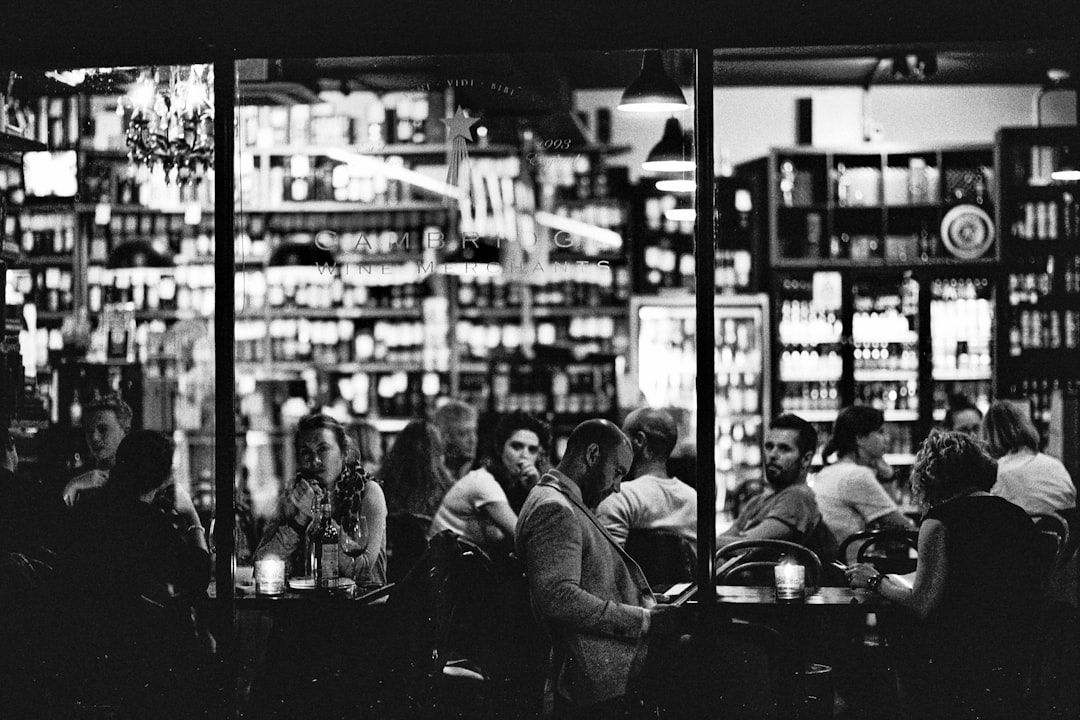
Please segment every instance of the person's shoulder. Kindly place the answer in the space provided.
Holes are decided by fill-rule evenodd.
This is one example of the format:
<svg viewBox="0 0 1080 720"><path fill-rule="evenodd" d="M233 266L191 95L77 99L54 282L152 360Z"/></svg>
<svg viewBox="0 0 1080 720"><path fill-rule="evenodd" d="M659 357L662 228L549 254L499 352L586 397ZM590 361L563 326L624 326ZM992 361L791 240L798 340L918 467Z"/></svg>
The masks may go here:
<svg viewBox="0 0 1080 720"><path fill-rule="evenodd" d="M381 484L369 476L364 484L364 496L372 499L381 501L385 504L385 493Z"/></svg>
<svg viewBox="0 0 1080 720"><path fill-rule="evenodd" d="M1062 475L1071 478L1065 465L1057 458L1045 453L1038 453L1035 457L1033 463L1037 464L1040 472L1049 472L1055 475Z"/></svg>
<svg viewBox="0 0 1080 720"><path fill-rule="evenodd" d="M776 494L776 497L785 496L785 497L812 501L816 503L816 500L813 489L805 482L796 482Z"/></svg>
<svg viewBox="0 0 1080 720"><path fill-rule="evenodd" d="M489 485L493 483L498 484L497 480L491 472L483 467L471 470L460 478L455 484L464 484L463 487Z"/></svg>

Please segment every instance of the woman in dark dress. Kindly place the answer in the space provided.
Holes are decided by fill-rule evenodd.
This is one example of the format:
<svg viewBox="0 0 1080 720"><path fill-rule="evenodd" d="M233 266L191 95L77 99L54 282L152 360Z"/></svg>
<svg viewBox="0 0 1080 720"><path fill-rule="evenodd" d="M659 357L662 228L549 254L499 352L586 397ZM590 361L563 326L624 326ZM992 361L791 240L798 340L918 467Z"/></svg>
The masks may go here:
<svg viewBox="0 0 1080 720"><path fill-rule="evenodd" d="M901 696L910 717L957 720L1020 717L1029 653L1029 640L1039 601L1038 534L1022 509L988 492L996 478L996 465L978 441L960 433L935 431L921 446L911 473L912 485L927 511L919 533L918 568L911 586L894 576L880 574L869 564L854 565L846 572L852 587L866 587L916 614L913 631L898 639Z"/></svg>

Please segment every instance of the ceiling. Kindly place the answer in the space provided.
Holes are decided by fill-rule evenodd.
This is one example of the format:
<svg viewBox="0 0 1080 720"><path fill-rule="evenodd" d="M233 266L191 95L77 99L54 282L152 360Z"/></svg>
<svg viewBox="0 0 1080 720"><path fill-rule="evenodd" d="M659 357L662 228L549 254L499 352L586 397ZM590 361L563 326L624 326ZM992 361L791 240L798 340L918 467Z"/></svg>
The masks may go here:
<svg viewBox="0 0 1080 720"><path fill-rule="evenodd" d="M714 84L719 87L812 85L831 86L866 86L915 83L941 85L999 84L1044 85L1048 68L1078 69L1078 53L1076 47L1040 47L1024 44L997 44L978 46L848 46L781 48L724 49L715 51L713 65ZM294 80L314 88L320 81L327 86L346 84L349 88L385 91L456 79L491 80L529 92L567 94L571 89L622 88L635 77L642 58L638 51L580 53L399 56L379 58L340 58L277 61L274 71L281 79ZM685 86L693 86L693 57L690 51L665 51L665 65L669 74ZM909 56L933 57L937 70L923 78L904 77L894 72L894 58ZM1067 85L1075 88L1075 80L1068 80Z"/></svg>

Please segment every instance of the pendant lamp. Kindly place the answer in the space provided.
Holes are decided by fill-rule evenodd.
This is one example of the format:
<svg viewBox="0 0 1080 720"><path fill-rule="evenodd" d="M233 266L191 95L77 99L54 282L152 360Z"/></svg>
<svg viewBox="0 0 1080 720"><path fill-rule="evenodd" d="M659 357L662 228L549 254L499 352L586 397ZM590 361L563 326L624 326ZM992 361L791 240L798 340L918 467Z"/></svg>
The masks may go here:
<svg viewBox="0 0 1080 720"><path fill-rule="evenodd" d="M676 112L686 110L689 106L681 89L665 72L660 50L647 50L644 55L641 70L638 76L625 90L617 109L626 112Z"/></svg>
<svg viewBox="0 0 1080 720"><path fill-rule="evenodd" d="M669 118L666 122L662 138L650 151L642 166L644 170L663 172L692 172L695 168L695 164L687 142L682 131L681 125L677 119Z"/></svg>
<svg viewBox="0 0 1080 720"><path fill-rule="evenodd" d="M681 173L678 177L667 179L658 180L655 184L656 189L663 192L678 193L690 193L696 191L696 182L693 177L693 173Z"/></svg>

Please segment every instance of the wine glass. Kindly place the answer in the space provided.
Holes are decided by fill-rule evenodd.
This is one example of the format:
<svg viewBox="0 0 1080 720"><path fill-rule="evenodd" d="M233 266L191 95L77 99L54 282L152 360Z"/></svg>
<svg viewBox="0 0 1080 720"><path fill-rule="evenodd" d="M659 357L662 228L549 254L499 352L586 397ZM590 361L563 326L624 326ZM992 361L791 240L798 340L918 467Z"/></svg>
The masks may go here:
<svg viewBox="0 0 1080 720"><path fill-rule="evenodd" d="M368 519L359 514L350 512L342 519L340 543L343 552L350 557L354 558L362 554L366 549L369 540Z"/></svg>

